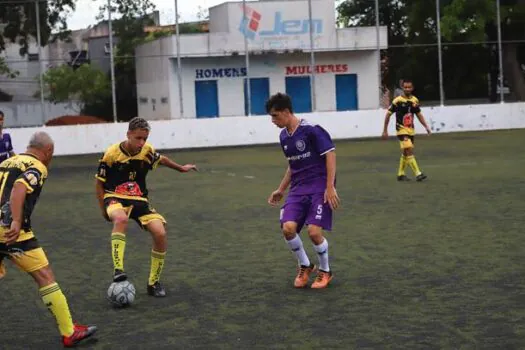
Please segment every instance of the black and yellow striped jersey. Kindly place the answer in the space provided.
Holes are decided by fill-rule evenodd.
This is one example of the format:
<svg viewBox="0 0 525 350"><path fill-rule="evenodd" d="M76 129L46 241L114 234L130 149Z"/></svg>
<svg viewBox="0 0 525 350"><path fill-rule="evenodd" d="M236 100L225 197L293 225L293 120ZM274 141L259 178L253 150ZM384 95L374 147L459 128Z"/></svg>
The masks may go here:
<svg viewBox="0 0 525 350"><path fill-rule="evenodd" d="M38 159L34 155L27 153L23 153L7 159L0 164L0 207L2 207L9 201L14 184L18 182L23 184L26 188L26 196L24 204L22 229L26 231L31 231L31 222L30 218L40 195L43 186L48 174L47 167Z"/></svg>
<svg viewBox="0 0 525 350"><path fill-rule="evenodd" d="M122 143L112 145L108 148L100 161L97 173L95 177L99 180L103 182L105 193L104 198L114 197L119 198L141 200L147 200L148 194L146 183L146 177L149 171L155 169L159 163L161 157L149 143L146 143L138 154L131 155L123 148Z"/></svg>
<svg viewBox="0 0 525 350"><path fill-rule="evenodd" d="M415 135L414 124L414 114L420 113L419 100L414 96L407 97L402 95L395 98L390 106L388 110L392 113L395 113L396 121L396 130L398 135Z"/></svg>

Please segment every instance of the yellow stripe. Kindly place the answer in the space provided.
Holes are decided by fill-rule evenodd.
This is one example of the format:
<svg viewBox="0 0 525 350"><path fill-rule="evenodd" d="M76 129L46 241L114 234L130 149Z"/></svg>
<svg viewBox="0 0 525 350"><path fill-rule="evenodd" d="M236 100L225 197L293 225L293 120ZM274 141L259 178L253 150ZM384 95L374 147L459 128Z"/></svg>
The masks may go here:
<svg viewBox="0 0 525 350"><path fill-rule="evenodd" d="M118 198L123 199L136 200L143 201L147 202L148 200L147 198L136 196L132 196L117 194L113 192L108 192L104 195L104 199L109 198Z"/></svg>
<svg viewBox="0 0 525 350"><path fill-rule="evenodd" d="M115 232L111 234L112 238L123 237L127 236L126 235L122 233L118 232Z"/></svg>
<svg viewBox="0 0 525 350"><path fill-rule="evenodd" d="M20 183L21 183L25 185L27 189L27 193L31 193L35 190L29 185L31 184L28 184L26 180L22 178L20 178L16 180L15 183L19 182Z"/></svg>
<svg viewBox="0 0 525 350"><path fill-rule="evenodd" d="M103 178L97 175L95 175L95 178L101 181L102 182L106 182L106 179Z"/></svg>

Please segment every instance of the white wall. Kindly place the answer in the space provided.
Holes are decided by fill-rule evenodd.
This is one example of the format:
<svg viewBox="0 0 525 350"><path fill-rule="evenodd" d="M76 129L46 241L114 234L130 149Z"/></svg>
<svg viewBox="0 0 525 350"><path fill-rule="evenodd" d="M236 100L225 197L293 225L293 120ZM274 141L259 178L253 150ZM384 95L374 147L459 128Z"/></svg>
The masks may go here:
<svg viewBox="0 0 525 350"><path fill-rule="evenodd" d="M5 115L4 127L18 127L39 126L48 121L57 117L68 115L77 115L78 111L72 104L58 103L60 104L44 103L44 115L42 112L42 106L40 102L20 102L16 103L10 102L0 103L0 109Z"/></svg>
<svg viewBox="0 0 525 350"><path fill-rule="evenodd" d="M153 121L150 142L158 149L169 149L264 144L278 143L279 130L271 122L268 117L232 117L234 118L193 119L162 121ZM424 108L423 112L435 133L483 130L525 128L525 103L499 104ZM103 152L109 145L125 138L127 123L109 124L50 127L43 128L55 139L55 151L57 155L66 155L96 153ZM315 123L319 123L329 131L334 139L341 139L367 137L380 137L385 110L368 110L366 111L322 113L299 115ZM42 128L7 129L11 133L16 153L23 151L32 133ZM390 123L390 132L394 133L394 124ZM416 129L419 133L425 130L418 126Z"/></svg>

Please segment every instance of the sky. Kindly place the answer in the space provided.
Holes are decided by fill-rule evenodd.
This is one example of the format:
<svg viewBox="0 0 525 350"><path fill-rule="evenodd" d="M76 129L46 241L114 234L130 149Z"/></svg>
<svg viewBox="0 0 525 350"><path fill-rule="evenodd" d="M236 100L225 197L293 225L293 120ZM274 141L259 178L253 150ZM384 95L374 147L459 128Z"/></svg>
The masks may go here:
<svg viewBox="0 0 525 350"><path fill-rule="evenodd" d="M98 15L100 5L106 2L105 0L77 0L76 10L74 14L72 14L68 20L68 25L69 29L73 30L85 28L96 23L95 17ZM198 20L197 16L200 8L205 9L229 1L227 0L178 0L178 8L180 15L180 22L187 21ZM155 4L157 9L160 13L160 20L162 25L169 24L173 24L175 21L174 0L150 0Z"/></svg>

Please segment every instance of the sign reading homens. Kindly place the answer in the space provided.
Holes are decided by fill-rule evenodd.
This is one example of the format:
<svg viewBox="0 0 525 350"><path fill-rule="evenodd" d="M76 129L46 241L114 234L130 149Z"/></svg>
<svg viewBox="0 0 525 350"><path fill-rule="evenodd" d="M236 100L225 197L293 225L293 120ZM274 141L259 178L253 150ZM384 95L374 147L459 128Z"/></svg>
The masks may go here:
<svg viewBox="0 0 525 350"><path fill-rule="evenodd" d="M315 65L315 74L336 73L344 73L348 72L348 64L328 64L324 65ZM297 66L285 66L285 75L302 75L311 74L311 65L299 65Z"/></svg>

